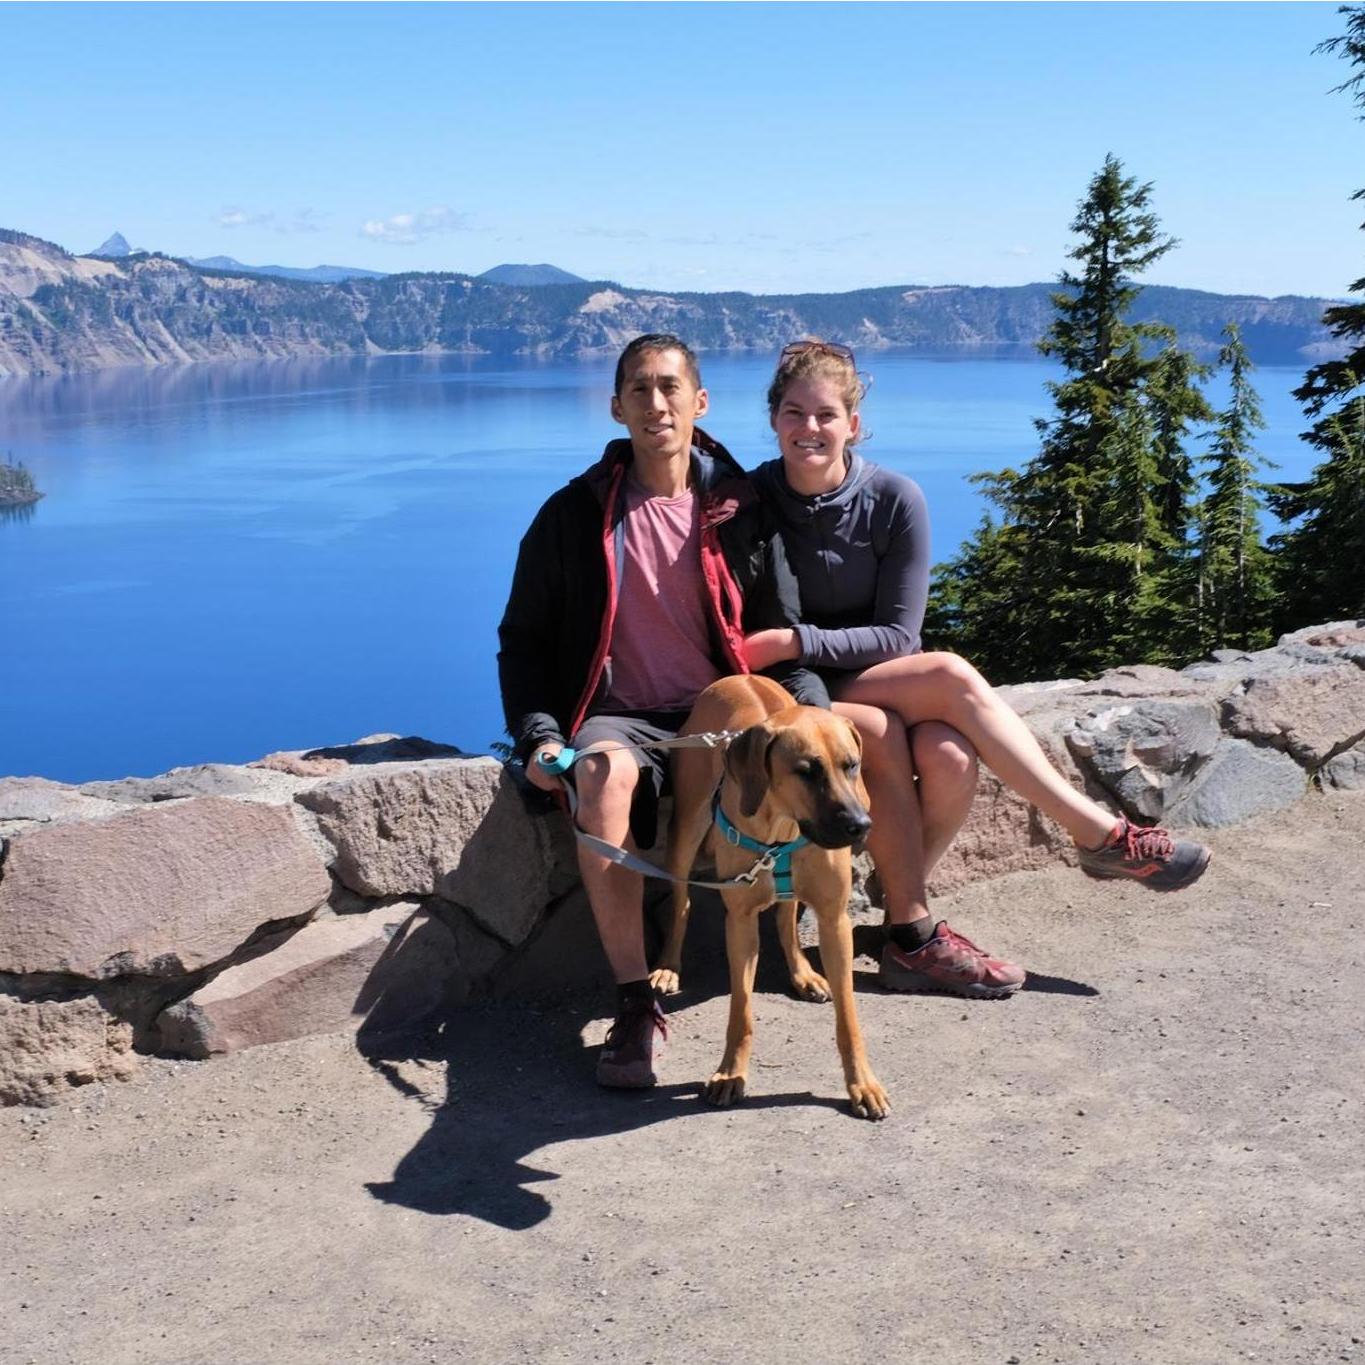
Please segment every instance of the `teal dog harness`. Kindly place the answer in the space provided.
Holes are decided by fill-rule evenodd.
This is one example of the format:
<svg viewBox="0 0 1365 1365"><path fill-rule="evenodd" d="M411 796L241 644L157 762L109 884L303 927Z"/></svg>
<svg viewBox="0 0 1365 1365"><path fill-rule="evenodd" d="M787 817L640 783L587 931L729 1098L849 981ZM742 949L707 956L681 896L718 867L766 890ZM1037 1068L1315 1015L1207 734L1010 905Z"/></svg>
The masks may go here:
<svg viewBox="0 0 1365 1365"><path fill-rule="evenodd" d="M772 873L777 898L783 900L794 899L791 860L793 853L808 845L810 841L801 834L794 840L782 843L766 844L744 834L734 826L721 808L719 792L717 792L713 804L715 823L728 844L762 855L748 875L751 879L755 874L766 870Z"/></svg>

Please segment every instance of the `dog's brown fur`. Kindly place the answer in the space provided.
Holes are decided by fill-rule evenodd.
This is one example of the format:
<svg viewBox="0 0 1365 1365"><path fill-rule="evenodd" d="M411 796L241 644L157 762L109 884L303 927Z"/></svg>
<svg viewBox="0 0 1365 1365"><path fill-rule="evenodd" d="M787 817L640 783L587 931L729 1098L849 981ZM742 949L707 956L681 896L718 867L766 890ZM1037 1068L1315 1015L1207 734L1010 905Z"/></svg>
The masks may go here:
<svg viewBox="0 0 1365 1365"><path fill-rule="evenodd" d="M855 1009L852 976L853 946L847 907L851 881L848 822L866 821L867 795L858 769L862 745L852 724L818 708L797 706L780 684L753 675L724 678L702 692L682 733L744 729L725 752L680 748L673 759L674 808L668 843L668 871L685 879L702 844L710 836L719 880L752 868L756 854L730 845L713 826L712 796L720 782L722 808L739 830L764 843L793 840L801 831L842 847L809 843L791 856L795 898L778 904L778 928L795 991L808 1000L834 999L837 1043L854 1114L880 1120L889 1110L889 1099L868 1064ZM753 1032L751 1001L758 953L758 914L776 900L773 876L765 871L753 885L723 890L731 998L724 1057L703 1093L712 1104L727 1105L744 1096ZM690 906L687 885L674 883L672 926L652 981L664 993L675 992ZM815 973L799 944L796 927L798 898L817 915L821 956L829 980Z"/></svg>

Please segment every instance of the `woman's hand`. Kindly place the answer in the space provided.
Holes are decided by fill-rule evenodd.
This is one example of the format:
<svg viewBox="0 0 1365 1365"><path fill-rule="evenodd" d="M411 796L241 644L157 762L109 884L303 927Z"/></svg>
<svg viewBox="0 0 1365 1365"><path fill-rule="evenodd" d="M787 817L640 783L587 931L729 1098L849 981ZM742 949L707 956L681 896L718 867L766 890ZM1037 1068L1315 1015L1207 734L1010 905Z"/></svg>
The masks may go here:
<svg viewBox="0 0 1365 1365"><path fill-rule="evenodd" d="M800 654L799 636L794 628L777 628L758 631L745 637L745 656L751 670L760 671L776 663L799 658Z"/></svg>

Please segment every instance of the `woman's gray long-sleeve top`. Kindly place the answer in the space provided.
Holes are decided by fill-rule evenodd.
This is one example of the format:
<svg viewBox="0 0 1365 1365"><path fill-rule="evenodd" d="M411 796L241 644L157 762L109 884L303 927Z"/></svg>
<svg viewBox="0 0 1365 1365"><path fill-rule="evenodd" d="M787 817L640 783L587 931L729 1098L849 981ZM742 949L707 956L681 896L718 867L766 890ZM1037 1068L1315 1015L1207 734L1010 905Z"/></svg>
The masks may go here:
<svg viewBox="0 0 1365 1365"><path fill-rule="evenodd" d="M797 628L801 650L800 663L815 668L857 670L920 650L930 571L930 539L927 506L921 488L909 478L866 461L851 451L849 472L837 490L806 498L787 485L781 459L765 462L751 477L779 519L788 560L799 582L803 621Z"/></svg>

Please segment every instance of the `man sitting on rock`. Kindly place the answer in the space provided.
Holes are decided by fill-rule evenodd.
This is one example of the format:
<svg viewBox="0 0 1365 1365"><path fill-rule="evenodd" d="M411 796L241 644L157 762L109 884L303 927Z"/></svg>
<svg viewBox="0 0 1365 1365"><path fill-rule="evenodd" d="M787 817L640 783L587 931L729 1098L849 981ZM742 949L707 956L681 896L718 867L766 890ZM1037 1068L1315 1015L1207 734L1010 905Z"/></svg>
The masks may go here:
<svg viewBox="0 0 1365 1365"><path fill-rule="evenodd" d="M754 535L756 499L739 465L695 424L709 406L694 353L672 334L648 334L631 341L618 360L611 410L630 438L609 442L601 459L549 498L521 542L511 593L500 628L499 679L509 732L532 784L551 792L562 783L542 766L569 742L583 757L573 769L581 828L613 844L634 850L654 843L657 806L669 765L666 751L621 748L677 736L698 693L721 676L749 671L743 660L744 629L793 624L800 618L793 580L782 568L780 540ZM603 1085L636 1088L655 1084L667 1032L663 1012L650 984L643 935L643 877L579 846L580 872L618 992L617 1014L596 1068ZM796 666L786 666L784 680L803 701L829 705L822 683Z"/></svg>

